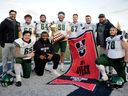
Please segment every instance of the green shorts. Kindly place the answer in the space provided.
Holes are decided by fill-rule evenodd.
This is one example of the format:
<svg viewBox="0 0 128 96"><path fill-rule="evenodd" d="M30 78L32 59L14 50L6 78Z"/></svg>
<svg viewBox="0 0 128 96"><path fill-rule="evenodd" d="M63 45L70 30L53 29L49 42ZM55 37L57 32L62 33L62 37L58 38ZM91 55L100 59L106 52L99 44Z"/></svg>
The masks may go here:
<svg viewBox="0 0 128 96"><path fill-rule="evenodd" d="M16 64L21 64L23 72L23 77L25 78L29 78L31 73L31 60L24 60L20 58L16 58L16 60L15 58Z"/></svg>
<svg viewBox="0 0 128 96"><path fill-rule="evenodd" d="M60 41L62 42L57 42L53 45L55 49L55 51L57 54L60 48L60 52L65 52L66 50L67 45L67 41Z"/></svg>
<svg viewBox="0 0 128 96"><path fill-rule="evenodd" d="M101 54L103 55L99 55L101 56L96 59L96 64L99 65L110 66L114 67L114 68L116 71L118 75L119 76L123 78L125 80L126 80L125 67L126 64L124 62L124 58L114 59L108 58L105 54Z"/></svg>

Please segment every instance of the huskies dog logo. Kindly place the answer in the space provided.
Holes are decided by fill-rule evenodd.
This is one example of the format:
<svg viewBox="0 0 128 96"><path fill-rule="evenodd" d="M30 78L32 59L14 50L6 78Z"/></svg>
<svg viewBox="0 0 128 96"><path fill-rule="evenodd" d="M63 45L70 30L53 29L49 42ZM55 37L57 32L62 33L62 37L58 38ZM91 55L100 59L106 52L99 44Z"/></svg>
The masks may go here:
<svg viewBox="0 0 128 96"><path fill-rule="evenodd" d="M84 56L85 52L86 52L85 43L85 39L83 39L83 40L76 43L77 51L78 49L79 55L80 57Z"/></svg>

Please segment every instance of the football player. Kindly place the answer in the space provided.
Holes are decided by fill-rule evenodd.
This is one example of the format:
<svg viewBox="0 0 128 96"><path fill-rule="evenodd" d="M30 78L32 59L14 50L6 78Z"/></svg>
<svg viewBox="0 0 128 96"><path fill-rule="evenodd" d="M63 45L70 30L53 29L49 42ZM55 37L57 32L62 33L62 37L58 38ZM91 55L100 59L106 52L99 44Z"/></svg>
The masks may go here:
<svg viewBox="0 0 128 96"><path fill-rule="evenodd" d="M46 20L46 15L42 14L40 16L40 21L41 22L37 23L36 28L36 38L38 39L41 35L41 33L45 31L45 32L49 32L49 24Z"/></svg>
<svg viewBox="0 0 128 96"><path fill-rule="evenodd" d="M126 49L125 53L125 57L124 60L126 63L125 71L126 73L126 79L128 82L128 32L127 31L123 31L123 35L124 39L127 43L125 46L125 51Z"/></svg>
<svg viewBox="0 0 128 96"><path fill-rule="evenodd" d="M61 71L64 71L64 63L65 53L67 45L67 39L69 35L70 29L69 22L64 21L65 15L65 13L61 11L58 13L58 18L59 20L54 23L57 24L58 28L58 31L62 33L65 37L64 39L59 41L55 43L54 42L55 52L58 52L60 48L60 50L61 54L60 52L61 61L60 59L61 63Z"/></svg>
<svg viewBox="0 0 128 96"><path fill-rule="evenodd" d="M90 15L86 15L85 18L85 24L84 25L85 31L90 30L92 30L95 37L96 25L91 22L91 16Z"/></svg>
<svg viewBox="0 0 128 96"><path fill-rule="evenodd" d="M14 68L16 75L16 86L20 86L22 85L21 80L21 73L23 69L23 76L24 78L28 78L30 77L31 69L31 60L34 55L33 46L35 42L35 40L34 42L31 38L31 34L33 34L29 31L24 31L23 33L23 37L15 40L14 42L15 48L15 61L16 63L14 64Z"/></svg>
<svg viewBox="0 0 128 96"><path fill-rule="evenodd" d="M32 16L28 14L24 16L25 23L21 24L21 33L23 33L25 31L31 31L32 32L31 39L36 40L35 33L35 26L32 22Z"/></svg>
<svg viewBox="0 0 128 96"><path fill-rule="evenodd" d="M109 80L108 79L108 77L105 71L105 67L103 66L110 66L114 67L114 68L116 71L119 77L123 78L124 81L126 81L125 66L124 58L125 56L125 52L126 40L125 42L122 35L117 35L117 29L115 27L111 27L113 28L110 28L110 37L106 38L106 45L107 45L106 47L107 55L104 54L100 55L101 56L97 58L96 62L97 66L101 72L102 76L102 80L105 81Z"/></svg>
<svg viewBox="0 0 128 96"><path fill-rule="evenodd" d="M42 76L44 73L44 68L47 66L45 66L47 62L52 61L53 61L53 68L52 73L58 76L59 76L61 75L57 72L57 68L60 60L60 55L55 53L55 51L53 45L50 43L49 38L49 34L47 32L43 32L42 31L41 36L36 42L34 45L35 54L34 59L35 63L35 67L34 69L36 73L38 76Z"/></svg>
<svg viewBox="0 0 128 96"><path fill-rule="evenodd" d="M79 22L78 21L78 14L73 14L73 22L71 24L70 22L71 32L77 32L81 31L82 27L83 29L83 24Z"/></svg>

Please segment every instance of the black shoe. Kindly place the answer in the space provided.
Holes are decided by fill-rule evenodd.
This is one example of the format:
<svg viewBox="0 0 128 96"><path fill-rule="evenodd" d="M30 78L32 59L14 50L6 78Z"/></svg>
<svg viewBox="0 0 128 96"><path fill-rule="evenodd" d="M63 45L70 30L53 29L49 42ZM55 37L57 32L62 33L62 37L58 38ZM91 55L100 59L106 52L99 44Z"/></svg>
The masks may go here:
<svg viewBox="0 0 128 96"><path fill-rule="evenodd" d="M22 82L20 81L18 81L18 83L17 81L15 85L18 87L22 86Z"/></svg>

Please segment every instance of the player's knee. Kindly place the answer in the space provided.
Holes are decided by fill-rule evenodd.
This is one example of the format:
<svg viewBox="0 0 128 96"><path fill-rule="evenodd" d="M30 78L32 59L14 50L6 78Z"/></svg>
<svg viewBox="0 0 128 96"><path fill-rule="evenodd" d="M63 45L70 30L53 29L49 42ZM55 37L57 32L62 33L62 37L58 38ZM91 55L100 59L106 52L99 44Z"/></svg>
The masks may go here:
<svg viewBox="0 0 128 96"><path fill-rule="evenodd" d="M43 76L44 72L44 70L36 69L34 69L35 73L39 76Z"/></svg>
<svg viewBox="0 0 128 96"><path fill-rule="evenodd" d="M37 72L35 73L39 76L43 76L44 72Z"/></svg>
<svg viewBox="0 0 128 96"><path fill-rule="evenodd" d="M24 79L25 78L30 78L31 70L29 70L25 72L23 74Z"/></svg>
<svg viewBox="0 0 128 96"><path fill-rule="evenodd" d="M98 57L95 61L95 62L97 65L101 65L102 64L100 60L99 59Z"/></svg>
<svg viewBox="0 0 128 96"><path fill-rule="evenodd" d="M30 74L26 75L25 75L22 77L27 79L30 78Z"/></svg>

